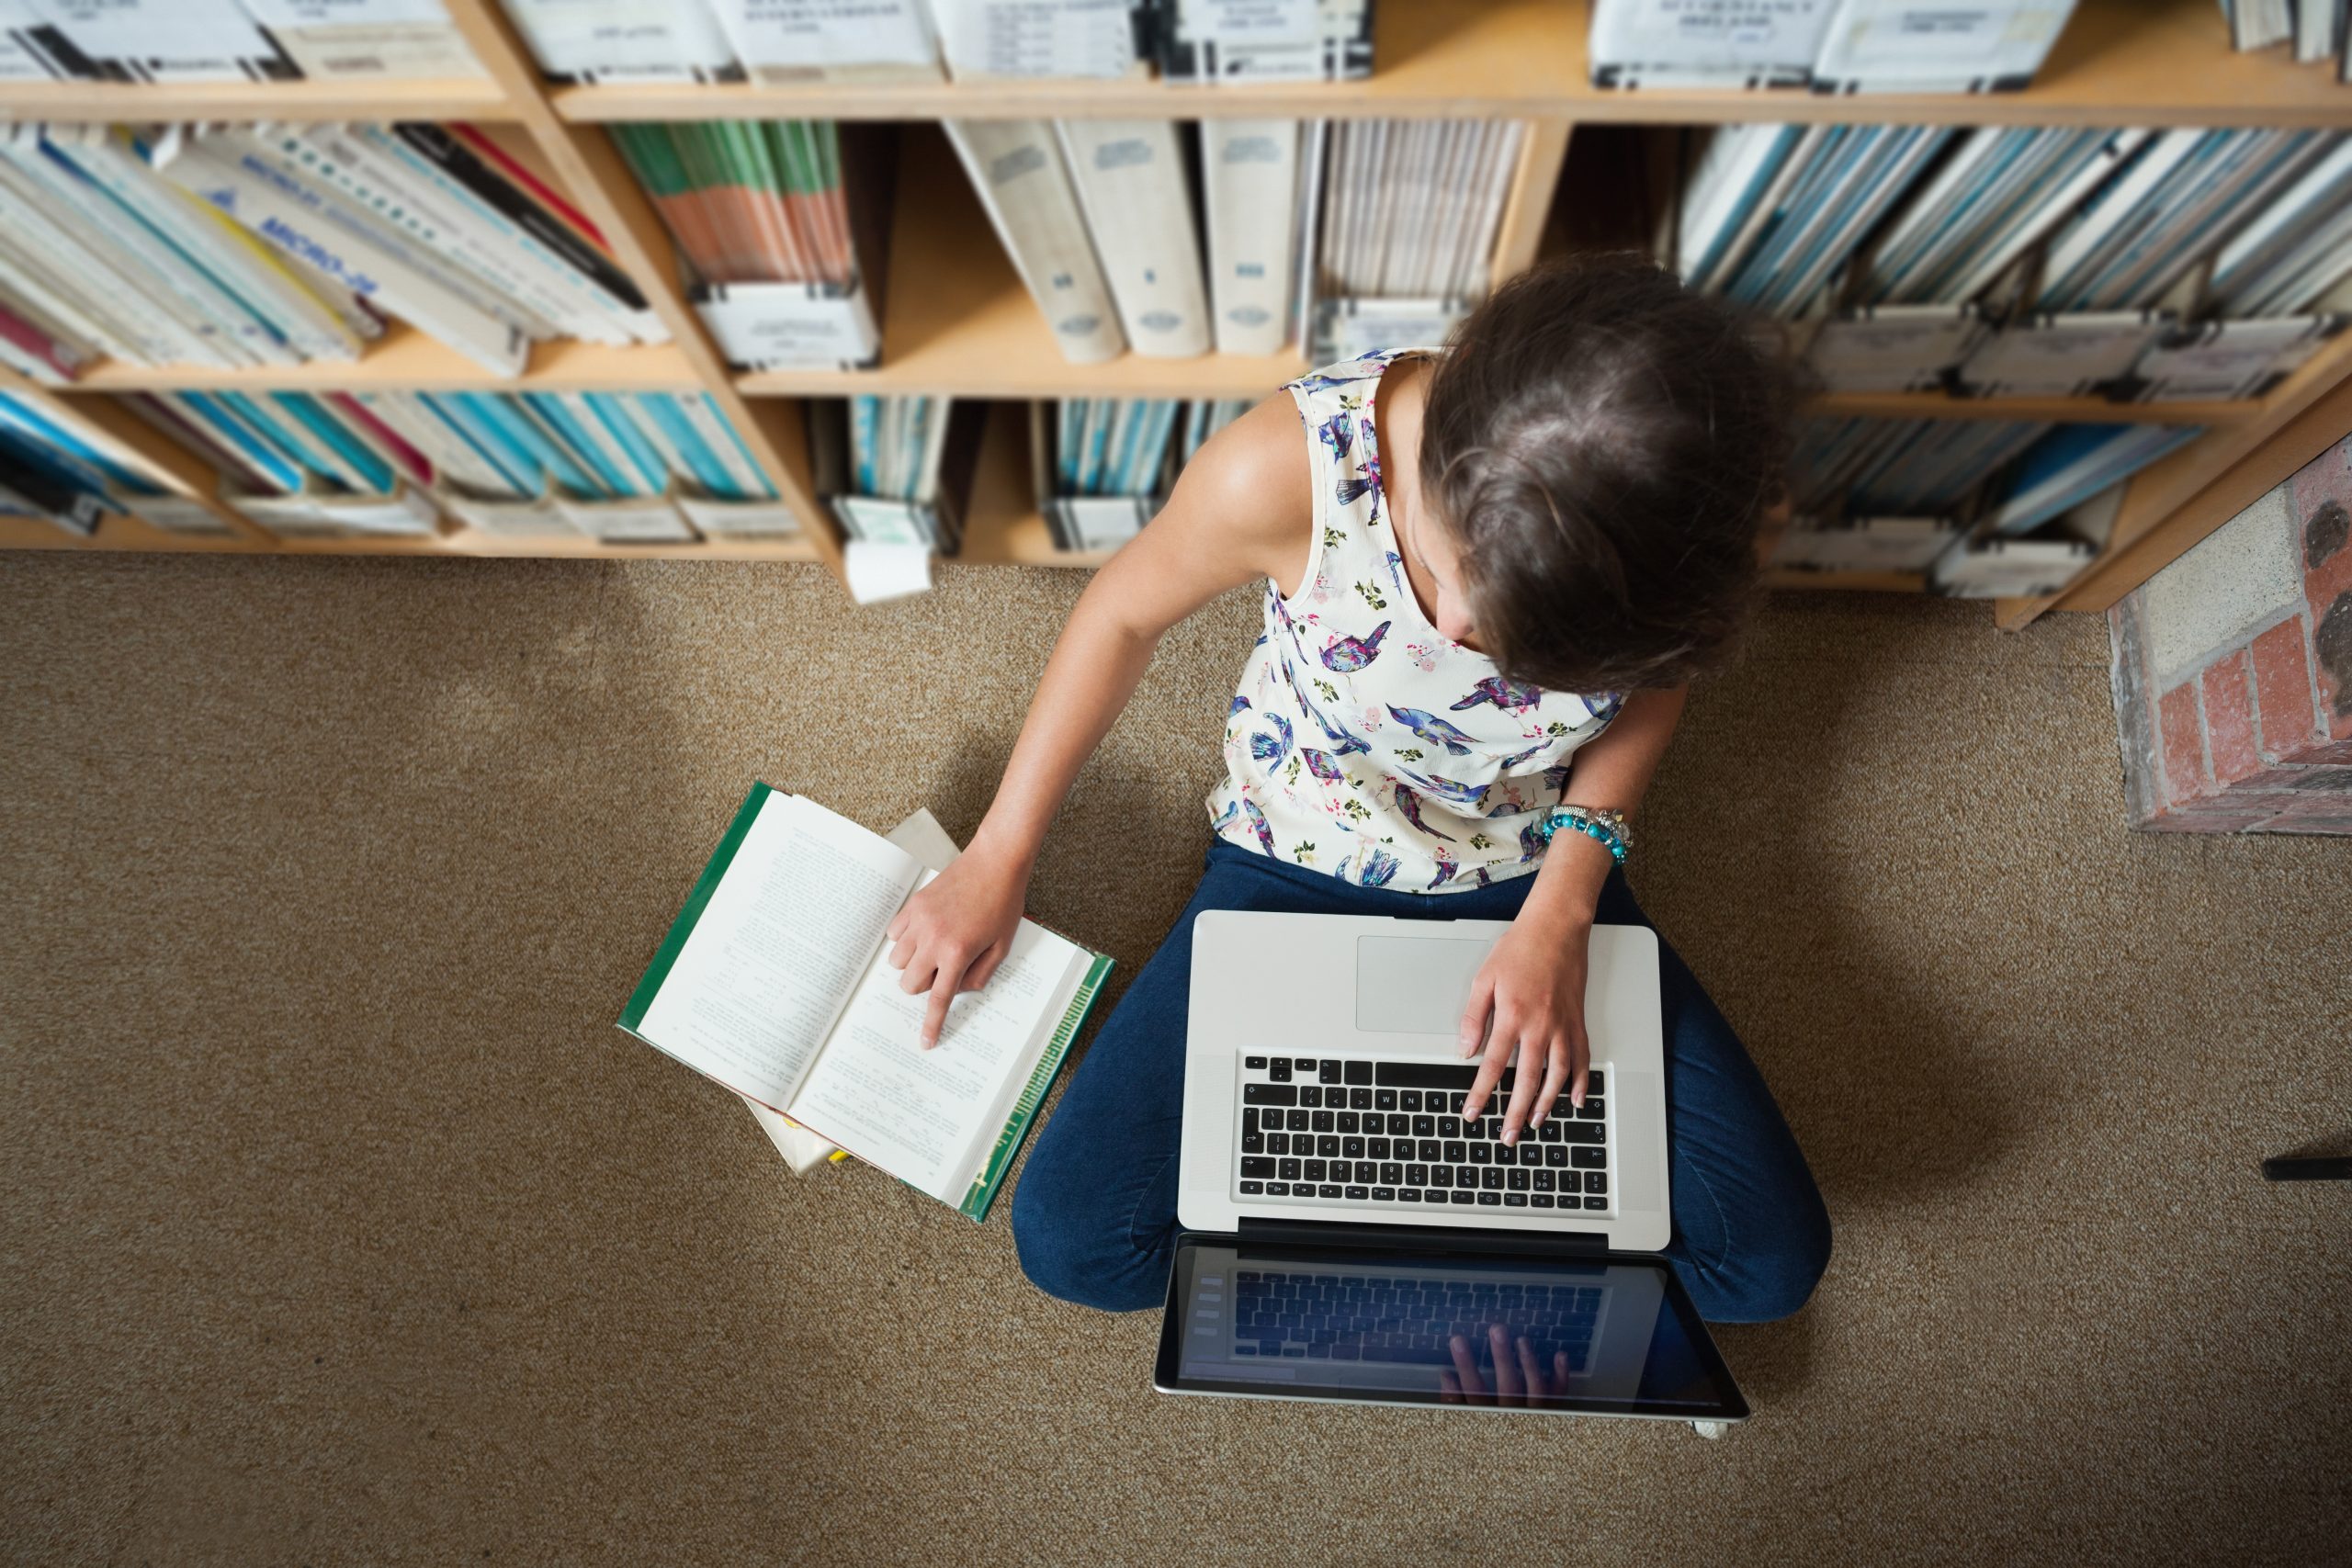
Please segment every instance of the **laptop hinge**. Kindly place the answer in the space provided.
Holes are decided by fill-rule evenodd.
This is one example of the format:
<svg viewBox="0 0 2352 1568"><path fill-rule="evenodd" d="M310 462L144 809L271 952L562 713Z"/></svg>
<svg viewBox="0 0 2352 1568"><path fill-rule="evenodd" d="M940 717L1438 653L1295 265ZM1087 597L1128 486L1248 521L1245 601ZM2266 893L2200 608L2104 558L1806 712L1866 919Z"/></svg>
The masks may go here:
<svg viewBox="0 0 2352 1568"><path fill-rule="evenodd" d="M1243 1242L1344 1248L1385 1248L1438 1254L1590 1258L1608 1252L1607 1239L1598 1234L1531 1232L1382 1224L1330 1224L1243 1217L1238 1223L1237 1235Z"/></svg>

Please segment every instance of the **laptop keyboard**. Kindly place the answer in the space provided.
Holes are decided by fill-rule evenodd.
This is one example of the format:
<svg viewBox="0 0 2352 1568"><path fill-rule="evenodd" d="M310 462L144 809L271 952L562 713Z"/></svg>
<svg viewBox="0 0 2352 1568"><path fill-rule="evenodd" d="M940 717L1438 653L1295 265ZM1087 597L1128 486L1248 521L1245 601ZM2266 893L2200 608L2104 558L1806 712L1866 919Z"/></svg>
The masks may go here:
<svg viewBox="0 0 2352 1568"><path fill-rule="evenodd" d="M1590 1070L1581 1110L1562 1094L1543 1125L1524 1130L1517 1145L1505 1145L1500 1135L1514 1077L1508 1069L1477 1119L1465 1121L1460 1112L1477 1071L1476 1063L1404 1062L1250 1055L1242 1057L1240 1127L1234 1190L1240 1199L1289 1199L1397 1213L1448 1208L1611 1213L1614 1162L1604 1067Z"/></svg>
<svg viewBox="0 0 2352 1568"><path fill-rule="evenodd" d="M1523 1284L1299 1271L1238 1269L1234 1276L1233 1355L1451 1367L1451 1337L1460 1335L1483 1370L1490 1359L1487 1325L1502 1324L1510 1338L1528 1337L1539 1368L1552 1368L1555 1352L1566 1353L1571 1372L1585 1372L1605 1292L1596 1286Z"/></svg>

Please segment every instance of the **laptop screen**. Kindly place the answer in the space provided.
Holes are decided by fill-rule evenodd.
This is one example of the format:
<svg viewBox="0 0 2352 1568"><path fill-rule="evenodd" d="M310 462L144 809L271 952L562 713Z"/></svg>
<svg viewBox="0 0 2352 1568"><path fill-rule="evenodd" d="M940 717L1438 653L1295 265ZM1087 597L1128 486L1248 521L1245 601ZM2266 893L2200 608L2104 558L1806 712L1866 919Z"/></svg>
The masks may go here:
<svg viewBox="0 0 2352 1568"><path fill-rule="evenodd" d="M1615 1257L1582 1261L1540 1258L1472 1258L1189 1239L1177 1251L1156 1382L1164 1392L1510 1408L1565 1414L1638 1416L1698 1420L1742 1420L1748 1409L1689 1300L1665 1262Z"/></svg>

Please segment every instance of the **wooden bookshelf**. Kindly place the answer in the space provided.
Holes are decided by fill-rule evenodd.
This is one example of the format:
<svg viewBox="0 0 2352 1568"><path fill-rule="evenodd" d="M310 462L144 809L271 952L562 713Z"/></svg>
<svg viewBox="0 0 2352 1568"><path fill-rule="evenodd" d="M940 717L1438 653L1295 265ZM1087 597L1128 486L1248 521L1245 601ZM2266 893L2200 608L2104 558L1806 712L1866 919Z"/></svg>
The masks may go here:
<svg viewBox="0 0 2352 1568"><path fill-rule="evenodd" d="M2218 7L2209 0L2081 0L2064 38L2030 86L2018 94L1821 96L1800 91L1757 93L1664 88L1606 91L1590 85L1587 45L1589 0L1377 0L1374 76L1362 83L1203 86L1148 80L564 88L550 94L558 113L572 122L779 117L888 119L1059 117L1527 117L1586 122L1705 123L1770 119L1923 123L2150 126L2344 126L2352 95L2321 67L2293 68L2278 51L2245 55L2232 53Z"/></svg>
<svg viewBox="0 0 2352 1568"><path fill-rule="evenodd" d="M2352 127L2352 94L2325 67L2294 65L2282 51L2233 54L2211 0L2085 0L2033 85L2020 94L1818 96L1800 92L1602 91L1589 84L1587 0L1379 0L1375 74L1364 82L1202 87L1148 81L548 88L493 0L448 0L449 13L484 67L481 77L435 82L127 85L56 83L0 85L0 118L149 123L179 118L474 120L570 197L597 227L673 336L665 345L541 344L521 378L499 378L412 329L397 326L356 362L221 372L103 363L63 389L0 376L9 391L82 413L132 446L232 531L216 541L112 519L86 542L43 523L0 522L0 547L820 560L839 570L837 530L810 491L800 400L866 392L946 394L995 400L963 561L1091 566L1100 558L1057 553L1031 497L1021 434L1027 399L1074 397L1262 397L1306 367L1303 354L1069 365L1060 355L933 121L953 117L1483 117L1521 118L1529 128L1494 259L1504 275L1535 259L1575 127L1786 120L1987 124ZM717 400L804 522L804 539L651 547L492 537L459 527L432 538L276 539L218 502L217 478L116 402L122 392L218 388L251 390L706 390ZM879 365L863 371L731 372L688 304L670 240L601 130L606 121L775 116L905 120ZM2066 594L2000 606L2003 624L2021 625L2050 608L2100 608L2218 525L2221 501L2327 421L2352 422L2352 333L2259 400L2139 404L2063 398L1957 399L1924 394L1827 396L1813 407L1826 416L2195 423L2206 434L2133 479L2111 548ZM1905 574L1781 573L1772 581L1790 587L1917 592Z"/></svg>

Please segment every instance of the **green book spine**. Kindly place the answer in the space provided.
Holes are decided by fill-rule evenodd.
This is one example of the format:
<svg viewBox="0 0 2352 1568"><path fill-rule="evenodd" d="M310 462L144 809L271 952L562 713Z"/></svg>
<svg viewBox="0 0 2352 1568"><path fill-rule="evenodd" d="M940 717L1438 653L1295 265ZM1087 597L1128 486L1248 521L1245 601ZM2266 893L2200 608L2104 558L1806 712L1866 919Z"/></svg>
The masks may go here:
<svg viewBox="0 0 2352 1568"><path fill-rule="evenodd" d="M617 1021L620 1028L638 1034L641 1022L766 799L774 791L764 784L756 781L691 890L685 902Z"/></svg>
<svg viewBox="0 0 2352 1568"><path fill-rule="evenodd" d="M997 1142L958 1211L977 1223L984 1222L998 1189L1013 1162L1073 1042L1114 964L1108 956L1097 954L1074 995L1069 1008L1032 1074Z"/></svg>
<svg viewBox="0 0 2352 1568"><path fill-rule="evenodd" d="M657 123L640 125L623 122L609 128L622 157L649 193L658 198L684 194L691 185L679 160L668 126Z"/></svg>

